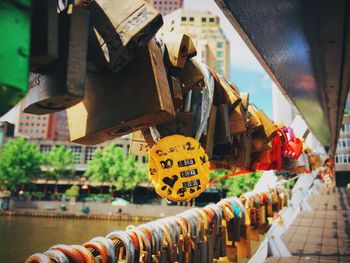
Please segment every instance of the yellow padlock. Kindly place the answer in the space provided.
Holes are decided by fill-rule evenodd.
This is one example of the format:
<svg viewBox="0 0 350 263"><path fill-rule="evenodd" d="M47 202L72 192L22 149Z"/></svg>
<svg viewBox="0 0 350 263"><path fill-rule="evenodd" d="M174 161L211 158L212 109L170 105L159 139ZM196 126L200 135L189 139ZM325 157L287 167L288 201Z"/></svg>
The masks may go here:
<svg viewBox="0 0 350 263"><path fill-rule="evenodd" d="M149 176L152 184L159 195L172 201L186 201L196 197L203 191L204 191L209 181L209 172L210 164L207 154L198 141L190 137L186 137L181 135L171 135L163 138L154 144L150 152L148 165L149 171Z"/></svg>

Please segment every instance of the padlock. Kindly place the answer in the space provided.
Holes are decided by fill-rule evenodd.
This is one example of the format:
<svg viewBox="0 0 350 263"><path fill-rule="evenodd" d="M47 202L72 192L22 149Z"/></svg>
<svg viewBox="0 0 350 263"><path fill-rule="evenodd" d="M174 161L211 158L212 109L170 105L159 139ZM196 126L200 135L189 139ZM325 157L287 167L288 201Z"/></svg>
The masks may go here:
<svg viewBox="0 0 350 263"><path fill-rule="evenodd" d="M264 112L260 110L259 109L256 113L262 124L265 135L267 139L267 142L271 141L277 132L277 130L272 120L270 120Z"/></svg>
<svg viewBox="0 0 350 263"><path fill-rule="evenodd" d="M80 7L71 4L59 14L59 58L49 65L40 68L36 71L31 72L29 84L30 88L24 100L23 112L35 114L45 114L60 111L70 107L80 102L84 96L87 49L89 22L89 12Z"/></svg>
<svg viewBox="0 0 350 263"><path fill-rule="evenodd" d="M260 119L257 114L257 110L253 104L249 103L248 108L248 117L249 129L251 133L252 133L257 130L262 128L262 123L260 120Z"/></svg>
<svg viewBox="0 0 350 263"><path fill-rule="evenodd" d="M58 33L59 29L58 24L57 5L57 1L37 0L32 1L31 32L30 55L30 67L32 70L37 68L41 66L47 65L52 62L58 58L58 42L59 44Z"/></svg>
<svg viewBox="0 0 350 263"><path fill-rule="evenodd" d="M217 113L215 131L215 138L214 143L215 145L226 144L231 143L232 141L229 124L229 114L227 104L219 104L217 107Z"/></svg>
<svg viewBox="0 0 350 263"><path fill-rule="evenodd" d="M217 107L214 105L212 105L209 117L207 124L207 129L203 139L203 144L202 144L209 158L211 158L213 154L213 150L215 137L215 132L217 113Z"/></svg>
<svg viewBox="0 0 350 263"><path fill-rule="evenodd" d="M190 137L186 137L179 135L174 135L161 138L152 148L149 157L148 167L149 169L149 176L156 192L161 196L173 201L186 201L196 197L204 190L209 180L209 160L204 150L201 146L198 141Z"/></svg>
<svg viewBox="0 0 350 263"><path fill-rule="evenodd" d="M166 122L174 118L175 115L168 83L160 49L152 39L147 48L122 71L118 74L87 73L86 95L82 102L68 109L67 112L71 141L86 144L96 144L135 131Z"/></svg>
<svg viewBox="0 0 350 263"><path fill-rule="evenodd" d="M244 110L247 111L249 110L249 93L247 92L242 92L241 91L240 96L242 100L242 105Z"/></svg>
<svg viewBox="0 0 350 263"><path fill-rule="evenodd" d="M182 94L184 95L194 87L199 85L199 83L203 81L204 77L201 71L200 70L190 58L185 64L184 68L180 70L174 71L173 75L179 77L180 80L182 84Z"/></svg>
<svg viewBox="0 0 350 263"><path fill-rule="evenodd" d="M99 0L97 1L92 1L87 6L91 14L91 23L95 30L96 36L104 53L105 64L115 73L117 73L136 57L138 53L144 49L163 23L162 16L152 7L144 1L140 0L116 1Z"/></svg>
<svg viewBox="0 0 350 263"><path fill-rule="evenodd" d="M182 33L172 32L168 32L163 35L163 41L165 45L166 49L164 57L165 64L172 67L179 68L184 68L185 64L186 63L188 54L190 42L190 37L187 35Z"/></svg>
<svg viewBox="0 0 350 263"><path fill-rule="evenodd" d="M192 136L193 123L194 119L194 113L190 112L177 112L175 117L176 118L168 122L158 125L157 124L157 128L159 132L161 137L164 137L177 134L185 136Z"/></svg>
<svg viewBox="0 0 350 263"><path fill-rule="evenodd" d="M181 82L179 78L171 75L169 75L168 78L169 83L172 97L175 111L180 110L180 108L183 102L184 97L183 96L182 91L182 87Z"/></svg>
<svg viewBox="0 0 350 263"><path fill-rule="evenodd" d="M148 157L149 152L153 145L154 145L154 141L150 133L150 129L145 129L137 131L136 131L131 134L129 155L143 156Z"/></svg>
<svg viewBox="0 0 350 263"><path fill-rule="evenodd" d="M118 249L119 247L119 246L123 245L125 249L125 256L126 262L134 262L135 258L135 249L134 244L131 238L126 232L122 231L113 231L106 236L106 238L111 239L115 246L117 246ZM119 255L116 255L117 258L119 258ZM90 246L86 246L84 247L88 247ZM118 251L119 253L119 248Z"/></svg>
<svg viewBox="0 0 350 263"><path fill-rule="evenodd" d="M230 134L233 135L237 135L243 133L247 131L245 113L243 112L243 108L241 104L239 106L235 108L235 110L230 113L229 116L229 124Z"/></svg>
<svg viewBox="0 0 350 263"><path fill-rule="evenodd" d="M0 26L0 34L2 37L0 44L0 117L17 104L27 92L28 86L30 32L30 16L31 0L19 1L6 0L1 1L0 14L1 19Z"/></svg>
<svg viewBox="0 0 350 263"><path fill-rule="evenodd" d="M235 92L237 91L233 89L232 88L229 83L225 78L221 77L219 77L220 83L222 87L223 91L224 102L228 105L228 109L230 113L231 112L236 109L242 101L241 97L240 97L239 93Z"/></svg>

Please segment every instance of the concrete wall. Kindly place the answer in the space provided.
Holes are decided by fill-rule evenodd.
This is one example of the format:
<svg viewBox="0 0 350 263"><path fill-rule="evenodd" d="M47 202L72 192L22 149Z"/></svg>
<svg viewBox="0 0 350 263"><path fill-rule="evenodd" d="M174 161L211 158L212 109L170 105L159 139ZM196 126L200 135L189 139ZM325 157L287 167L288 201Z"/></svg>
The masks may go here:
<svg viewBox="0 0 350 263"><path fill-rule="evenodd" d="M131 204L127 206L112 206L111 204L107 203L90 202L85 204L85 206L89 206L91 214L117 214L120 207L123 214L128 214L131 216L158 217L171 216L182 212L190 208L189 207L179 206L169 206L165 204L159 205L141 205ZM74 203L70 202L46 201L16 201L10 200L10 210L27 210L48 211L48 208L55 208L55 211L60 211L60 205L65 204L68 210L67 213L82 213L81 210L83 206L83 202L78 202Z"/></svg>

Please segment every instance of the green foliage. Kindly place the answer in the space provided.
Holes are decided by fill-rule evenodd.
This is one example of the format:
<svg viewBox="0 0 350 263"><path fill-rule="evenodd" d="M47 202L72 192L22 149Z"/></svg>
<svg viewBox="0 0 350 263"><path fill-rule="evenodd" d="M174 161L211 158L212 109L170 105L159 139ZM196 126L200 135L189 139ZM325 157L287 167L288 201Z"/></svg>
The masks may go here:
<svg viewBox="0 0 350 263"><path fill-rule="evenodd" d="M4 187L12 190L18 187L23 184L30 183L33 177L38 175L40 172L40 166L42 163L42 156L39 150L36 145L27 142L22 138L17 138L17 139L8 141L0 151L0 184Z"/></svg>
<svg viewBox="0 0 350 263"><path fill-rule="evenodd" d="M99 149L94 152L94 158L88 163L88 167L84 175L94 181L103 182L109 182L116 187L116 190L132 190L141 182L147 180L147 171L140 168L134 157L128 156L125 155L122 148L111 145L101 150Z"/></svg>
<svg viewBox="0 0 350 263"><path fill-rule="evenodd" d="M72 185L70 188L65 191L65 196L70 197L77 197L79 194L79 186L77 185Z"/></svg>
<svg viewBox="0 0 350 263"><path fill-rule="evenodd" d="M262 174L262 172L257 172L255 173L239 175L233 177L223 178L219 180L215 183L215 187L222 190L223 189L227 189L228 191L226 195L229 196L235 196L239 197L242 194L253 190L257 182L260 178ZM227 174L235 172L236 171L224 170L215 170L210 173L210 180L214 180L214 179Z"/></svg>
<svg viewBox="0 0 350 263"><path fill-rule="evenodd" d="M262 174L261 172L255 172L255 173L239 175L237 176L225 179L225 185L228 189L227 196L236 196L238 197L244 193L248 192L253 190L256 184L260 178Z"/></svg>
<svg viewBox="0 0 350 263"><path fill-rule="evenodd" d="M47 179L51 179L57 181L61 178L67 175L70 175L74 173L73 163L74 161L74 155L72 151L71 150L67 150L64 146L60 146L58 147L54 147L45 157L45 162L48 166L48 171L46 174Z"/></svg>

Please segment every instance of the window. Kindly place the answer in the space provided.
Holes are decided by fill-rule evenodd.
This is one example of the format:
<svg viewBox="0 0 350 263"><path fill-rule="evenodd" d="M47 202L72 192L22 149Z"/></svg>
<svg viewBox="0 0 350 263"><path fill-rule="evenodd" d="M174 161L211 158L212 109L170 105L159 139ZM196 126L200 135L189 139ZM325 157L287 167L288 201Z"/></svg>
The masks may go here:
<svg viewBox="0 0 350 263"><path fill-rule="evenodd" d="M194 17L190 17L189 20L190 22L194 22Z"/></svg>
<svg viewBox="0 0 350 263"><path fill-rule="evenodd" d="M96 150L96 147L88 147L90 146L86 147L85 154L85 162L90 161L88 160L92 160L94 151Z"/></svg>
<svg viewBox="0 0 350 263"><path fill-rule="evenodd" d="M223 61L221 60L217 60L216 63L216 67L219 68L223 66Z"/></svg>
<svg viewBox="0 0 350 263"><path fill-rule="evenodd" d="M167 4L167 1L164 1L164 4Z"/></svg>
<svg viewBox="0 0 350 263"><path fill-rule="evenodd" d="M26 119L29 120L29 116L26 116Z"/></svg>
<svg viewBox="0 0 350 263"><path fill-rule="evenodd" d="M51 145L40 145L40 149L41 153L47 153L51 151Z"/></svg>
<svg viewBox="0 0 350 263"><path fill-rule="evenodd" d="M201 21L204 22L206 22L207 19L204 17L202 17Z"/></svg>
<svg viewBox="0 0 350 263"><path fill-rule="evenodd" d="M223 42L219 41L221 42L217 42L217 48L223 48Z"/></svg>
<svg viewBox="0 0 350 263"><path fill-rule="evenodd" d="M219 51L215 52L218 53L215 55L219 58L222 58L224 54L223 55L223 51Z"/></svg>
<svg viewBox="0 0 350 263"><path fill-rule="evenodd" d="M45 133L45 130L41 130L41 133Z"/></svg>
<svg viewBox="0 0 350 263"><path fill-rule="evenodd" d="M73 152L74 156L74 163L80 163L81 159L82 147L80 146L71 146L71 151Z"/></svg>
<svg viewBox="0 0 350 263"><path fill-rule="evenodd" d="M169 1L169 4L172 5L173 4L172 1Z"/></svg>
<svg viewBox="0 0 350 263"><path fill-rule="evenodd" d="M44 115L43 120L46 120L47 117L46 118Z"/></svg>
<svg viewBox="0 0 350 263"><path fill-rule="evenodd" d="M22 129L19 129L19 132L22 132Z"/></svg>
<svg viewBox="0 0 350 263"><path fill-rule="evenodd" d="M222 70L218 70L217 74L218 72L218 75L222 76L223 75L223 71Z"/></svg>
<svg viewBox="0 0 350 263"><path fill-rule="evenodd" d="M183 22L187 21L187 18L185 17L181 17L181 21Z"/></svg>
<svg viewBox="0 0 350 263"><path fill-rule="evenodd" d="M26 121L25 126L29 126L29 123L27 122Z"/></svg>
<svg viewBox="0 0 350 263"><path fill-rule="evenodd" d="M214 21L215 23L215 19L213 18L209 18L209 22L213 23Z"/></svg>
<svg viewBox="0 0 350 263"><path fill-rule="evenodd" d="M147 162L147 160L146 156L143 156L142 158L142 162L145 163Z"/></svg>

